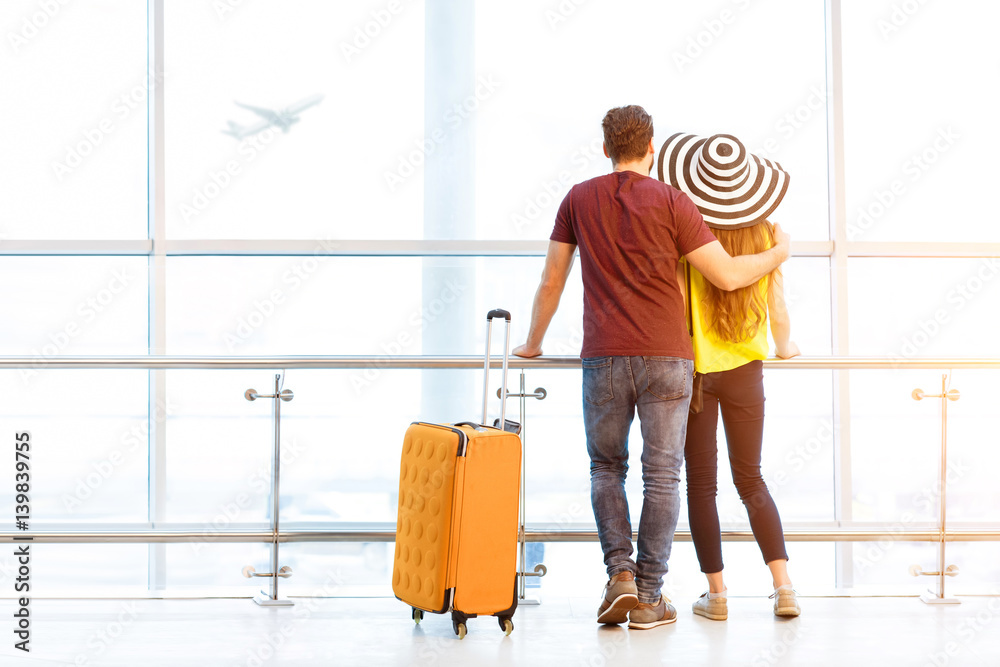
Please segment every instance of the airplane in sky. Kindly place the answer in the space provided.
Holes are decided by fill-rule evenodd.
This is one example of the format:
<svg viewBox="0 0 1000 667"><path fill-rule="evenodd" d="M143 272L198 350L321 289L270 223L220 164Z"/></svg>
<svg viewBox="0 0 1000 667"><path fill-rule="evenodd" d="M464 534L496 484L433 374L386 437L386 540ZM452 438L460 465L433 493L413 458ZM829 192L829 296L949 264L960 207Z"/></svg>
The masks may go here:
<svg viewBox="0 0 1000 667"><path fill-rule="evenodd" d="M324 95L316 94L280 110L272 110L235 102L237 106L247 109L260 116L262 120L250 126L243 126L228 120L228 128L221 132L241 140L254 135L270 127L277 127L287 133L292 124L299 122L299 114L306 109L317 104L323 100Z"/></svg>

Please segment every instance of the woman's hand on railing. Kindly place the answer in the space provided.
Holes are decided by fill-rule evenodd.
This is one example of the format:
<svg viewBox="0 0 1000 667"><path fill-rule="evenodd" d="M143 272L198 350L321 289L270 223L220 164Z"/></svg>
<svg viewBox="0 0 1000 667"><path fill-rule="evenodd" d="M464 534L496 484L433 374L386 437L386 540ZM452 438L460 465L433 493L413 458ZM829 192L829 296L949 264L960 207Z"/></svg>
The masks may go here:
<svg viewBox="0 0 1000 667"><path fill-rule="evenodd" d="M797 345L794 341L789 341L783 345L776 345L776 357L783 359L789 359L800 355L801 353Z"/></svg>

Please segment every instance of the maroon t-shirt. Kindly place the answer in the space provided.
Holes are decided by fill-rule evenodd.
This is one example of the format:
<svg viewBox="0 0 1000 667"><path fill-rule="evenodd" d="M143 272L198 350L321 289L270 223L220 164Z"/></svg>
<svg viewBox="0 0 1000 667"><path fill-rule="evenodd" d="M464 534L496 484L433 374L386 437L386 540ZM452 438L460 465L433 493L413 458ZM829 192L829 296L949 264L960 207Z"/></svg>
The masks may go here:
<svg viewBox="0 0 1000 667"><path fill-rule="evenodd" d="M567 194L559 208L551 240L579 246L584 290L584 336L581 358L620 355L670 356L693 359L693 349L687 329L683 297L676 275L677 263L681 257L715 239L693 202L682 192L657 180L628 170L600 176L575 185Z"/></svg>

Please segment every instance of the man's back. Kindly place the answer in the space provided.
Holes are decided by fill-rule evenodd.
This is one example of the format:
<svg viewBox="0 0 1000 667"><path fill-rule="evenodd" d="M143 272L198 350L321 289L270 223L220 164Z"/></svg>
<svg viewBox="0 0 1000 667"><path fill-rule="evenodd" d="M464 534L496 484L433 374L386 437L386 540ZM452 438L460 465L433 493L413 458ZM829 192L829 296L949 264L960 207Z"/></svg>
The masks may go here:
<svg viewBox="0 0 1000 667"><path fill-rule="evenodd" d="M579 246L584 287L584 341L581 357L621 355L671 356L692 359L693 353L684 317L683 297L676 276L677 263L682 256L715 239L688 197L670 186L632 171L616 171L578 184L571 189L560 206L551 240Z"/></svg>

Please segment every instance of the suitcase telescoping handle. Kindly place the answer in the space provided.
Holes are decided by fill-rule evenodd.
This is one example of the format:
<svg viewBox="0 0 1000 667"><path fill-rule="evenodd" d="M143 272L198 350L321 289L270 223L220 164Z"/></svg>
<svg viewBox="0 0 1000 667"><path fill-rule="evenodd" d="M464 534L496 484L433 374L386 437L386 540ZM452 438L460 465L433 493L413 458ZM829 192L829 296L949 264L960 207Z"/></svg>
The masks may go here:
<svg viewBox="0 0 1000 667"><path fill-rule="evenodd" d="M500 428L504 428L506 422L505 417L507 389L507 377L509 354L510 313L502 309L492 309L487 316L488 324L486 338L486 348L484 368L484 383L482 425L487 425L487 414L489 390L489 380L491 353L490 353L493 319L501 317L506 321L502 369L501 406Z"/></svg>

